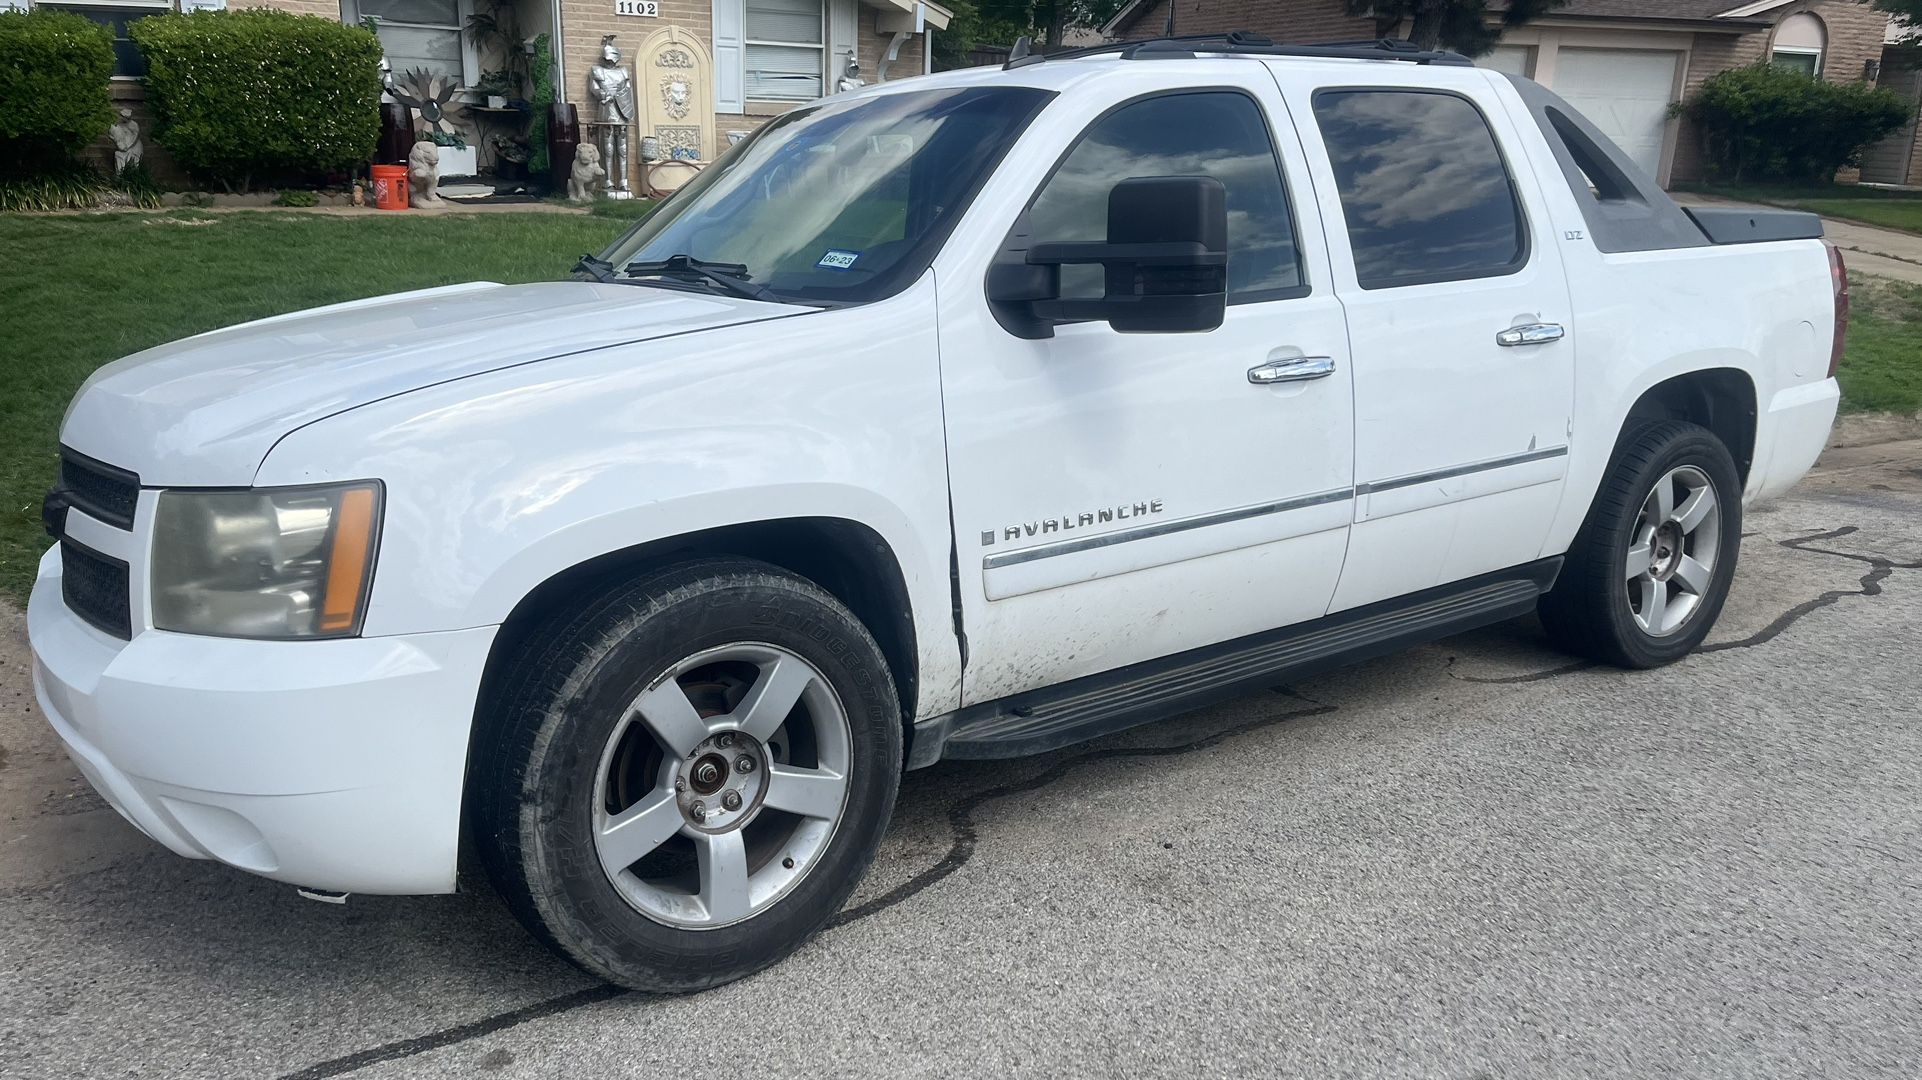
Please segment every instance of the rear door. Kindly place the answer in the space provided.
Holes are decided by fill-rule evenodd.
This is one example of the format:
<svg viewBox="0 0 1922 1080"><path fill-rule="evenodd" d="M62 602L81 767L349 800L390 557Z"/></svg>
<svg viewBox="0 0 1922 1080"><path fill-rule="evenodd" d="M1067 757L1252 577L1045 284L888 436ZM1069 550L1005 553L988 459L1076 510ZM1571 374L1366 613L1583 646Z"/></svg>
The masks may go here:
<svg viewBox="0 0 1922 1080"><path fill-rule="evenodd" d="M1571 418L1575 354L1569 297L1554 234L1514 130L1485 71L1383 63L1356 65L1347 81L1330 81L1325 66L1270 64L1298 121L1331 247L1335 289L1347 313L1356 405L1356 524L1332 610L1343 610L1539 559L1563 492Z"/></svg>

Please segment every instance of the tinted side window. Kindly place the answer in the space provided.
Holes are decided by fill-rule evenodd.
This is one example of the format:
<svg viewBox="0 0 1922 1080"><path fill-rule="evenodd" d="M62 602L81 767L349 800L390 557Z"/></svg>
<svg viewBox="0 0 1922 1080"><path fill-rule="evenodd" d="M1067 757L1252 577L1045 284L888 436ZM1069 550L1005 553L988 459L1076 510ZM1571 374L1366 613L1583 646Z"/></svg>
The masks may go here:
<svg viewBox="0 0 1922 1080"><path fill-rule="evenodd" d="M1117 182L1130 178L1205 175L1219 180L1226 189L1229 246L1228 287L1231 303L1281 298L1303 282L1292 220L1266 118L1253 100L1236 92L1208 92L1154 97L1128 104L1094 123L1043 187L1031 208L1030 220L1034 242L1105 240L1109 193ZM1104 290L1104 273L1100 266L1064 266L1060 272L1063 298L1100 298Z"/></svg>
<svg viewBox="0 0 1922 1080"><path fill-rule="evenodd" d="M1526 261L1526 236L1513 186L1494 136L1479 111L1463 97L1417 91L1348 90L1317 93L1313 108L1331 159L1361 286L1372 288L1492 276L1515 271Z"/></svg>

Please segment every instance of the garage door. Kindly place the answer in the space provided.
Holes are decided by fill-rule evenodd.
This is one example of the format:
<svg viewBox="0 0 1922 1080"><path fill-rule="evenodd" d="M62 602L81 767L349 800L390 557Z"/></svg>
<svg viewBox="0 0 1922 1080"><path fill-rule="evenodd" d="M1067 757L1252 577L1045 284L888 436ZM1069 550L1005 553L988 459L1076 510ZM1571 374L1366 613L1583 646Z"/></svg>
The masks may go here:
<svg viewBox="0 0 1922 1080"><path fill-rule="evenodd" d="M1562 48L1558 53L1552 88L1584 114L1652 176L1657 176L1680 52Z"/></svg>
<svg viewBox="0 0 1922 1080"><path fill-rule="evenodd" d="M1478 65L1507 74L1522 76L1529 76L1532 59L1533 49L1525 46L1499 46L1477 61Z"/></svg>

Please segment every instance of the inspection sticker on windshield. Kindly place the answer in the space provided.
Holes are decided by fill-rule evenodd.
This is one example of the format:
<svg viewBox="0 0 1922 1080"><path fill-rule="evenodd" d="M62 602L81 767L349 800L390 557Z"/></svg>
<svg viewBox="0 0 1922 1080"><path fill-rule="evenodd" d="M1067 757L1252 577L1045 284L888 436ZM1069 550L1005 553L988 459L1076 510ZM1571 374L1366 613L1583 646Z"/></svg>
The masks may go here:
<svg viewBox="0 0 1922 1080"><path fill-rule="evenodd" d="M860 256L859 252L835 249L831 249L825 253L817 263L817 267L839 270L849 270Z"/></svg>

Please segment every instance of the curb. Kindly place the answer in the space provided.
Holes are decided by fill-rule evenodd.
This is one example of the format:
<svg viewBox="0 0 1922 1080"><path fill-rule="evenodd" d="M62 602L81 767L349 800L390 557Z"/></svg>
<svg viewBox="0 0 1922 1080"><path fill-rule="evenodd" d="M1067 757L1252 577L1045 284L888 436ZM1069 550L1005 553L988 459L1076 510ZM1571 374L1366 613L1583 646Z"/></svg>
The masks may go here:
<svg viewBox="0 0 1922 1080"><path fill-rule="evenodd" d="M1857 413L1838 416L1827 444L1827 449L1840 449L1867 446L1899 441L1922 439L1922 414L1908 415L1893 413Z"/></svg>

